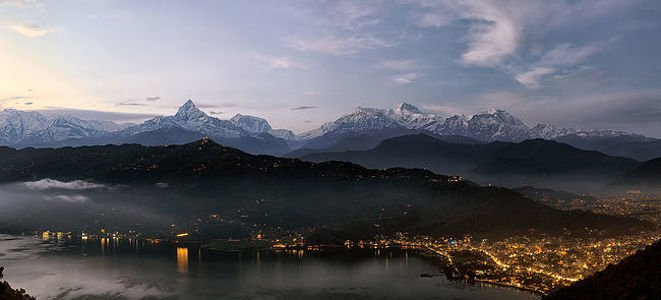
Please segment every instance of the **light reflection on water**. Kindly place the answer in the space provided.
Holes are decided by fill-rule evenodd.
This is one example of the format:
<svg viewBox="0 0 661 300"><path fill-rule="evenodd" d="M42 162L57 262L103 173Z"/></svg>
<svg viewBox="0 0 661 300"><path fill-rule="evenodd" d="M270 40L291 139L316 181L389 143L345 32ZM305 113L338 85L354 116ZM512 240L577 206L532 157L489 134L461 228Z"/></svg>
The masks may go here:
<svg viewBox="0 0 661 300"><path fill-rule="evenodd" d="M23 288L40 299L139 299L143 298L164 299L414 299L528 299L537 297L516 290L497 288L479 284L474 286L449 282L443 277L421 278L420 273L441 274L439 269L427 261L406 251L374 250L358 254L349 251L334 253L295 250L227 252L210 251L194 246L171 245L143 240L91 239L74 241L0 235L0 264L6 267L5 278L13 285Z"/></svg>
<svg viewBox="0 0 661 300"><path fill-rule="evenodd" d="M185 275L188 274L188 248L184 247L177 247L176 252L177 250L177 271L180 273Z"/></svg>

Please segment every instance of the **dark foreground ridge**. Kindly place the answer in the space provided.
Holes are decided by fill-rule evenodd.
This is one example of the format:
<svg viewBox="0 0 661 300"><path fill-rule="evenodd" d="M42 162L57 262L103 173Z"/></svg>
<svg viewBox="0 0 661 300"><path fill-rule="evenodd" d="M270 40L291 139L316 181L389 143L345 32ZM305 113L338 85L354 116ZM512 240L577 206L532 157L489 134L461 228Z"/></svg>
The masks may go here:
<svg viewBox="0 0 661 300"><path fill-rule="evenodd" d="M8 282L2 281L0 284L0 300L35 300L35 298L28 295L24 289L17 289L19 290L12 289ZM4 267L0 267L0 280L3 276Z"/></svg>
<svg viewBox="0 0 661 300"><path fill-rule="evenodd" d="M661 240L657 242L647 247L624 259L618 264L609 266L604 270L575 283L570 286L562 288L543 299L550 300L573 299L661 299Z"/></svg>
<svg viewBox="0 0 661 300"><path fill-rule="evenodd" d="M369 168L407 167L414 168L424 168L440 174L453 174L465 176L483 182L509 186L533 185L572 190L590 190L606 185L622 174L637 167L640 163L632 159L610 156L599 152L582 150L563 143L538 139L516 143L494 142L488 144L472 143L458 143L448 142L429 135L411 135L387 139L371 150L315 153L296 156L309 161L326 161L333 160L353 162Z"/></svg>
<svg viewBox="0 0 661 300"><path fill-rule="evenodd" d="M622 176L612 184L615 187L623 187L633 189L637 189L654 192L661 192L661 157L643 163L638 167L625 174Z"/></svg>
<svg viewBox="0 0 661 300"><path fill-rule="evenodd" d="M29 230L92 231L104 228L122 232L133 230L173 234L172 230L193 232L201 237L245 237L257 231L270 232L323 228L351 232L352 240L402 232L435 236L460 236L468 234L478 237L501 238L513 235L548 234L595 235L612 236L652 229L650 224L629 218L602 215L581 211L560 211L533 201L516 192L504 188L480 186L465 180L436 174L426 170L397 168L382 170L367 169L351 163L339 162L312 163L296 159L253 155L203 139L199 141L179 146L148 147L139 145L103 146L51 149L22 149L0 148L0 183L10 183L18 189L28 182L50 179L65 182L84 180L102 187L94 189L59 190L54 198L53 193L40 194L23 200L16 207L23 208L36 199L44 198L28 209L12 210L12 205L4 205L0 213L0 230L19 232Z"/></svg>

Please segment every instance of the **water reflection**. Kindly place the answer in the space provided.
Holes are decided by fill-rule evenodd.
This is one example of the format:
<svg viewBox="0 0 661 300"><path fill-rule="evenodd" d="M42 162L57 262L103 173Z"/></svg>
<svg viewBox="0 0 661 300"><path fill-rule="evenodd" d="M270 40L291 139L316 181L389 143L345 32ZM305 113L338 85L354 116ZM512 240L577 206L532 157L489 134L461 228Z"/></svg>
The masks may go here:
<svg viewBox="0 0 661 300"><path fill-rule="evenodd" d="M176 252L177 250L177 270L180 274L184 274L187 275L188 273L189 262L188 259L188 248L182 247L177 247Z"/></svg>
<svg viewBox="0 0 661 300"><path fill-rule="evenodd" d="M105 238L101 239L92 238L63 243L52 238L45 240L40 237L19 237L3 238L0 234L0 249L2 264L7 268L6 279L13 285L22 287L39 299L283 299L495 299L502 300L535 298L529 294L511 290L478 285L472 287L462 283L450 283L442 277L421 278L420 273L437 274L441 273L429 261L406 250L369 250L360 252L342 251L335 252L302 250L225 252L208 250L194 245L171 244L137 239L118 243ZM173 261L176 252L176 270ZM104 258L102 253L113 254Z"/></svg>

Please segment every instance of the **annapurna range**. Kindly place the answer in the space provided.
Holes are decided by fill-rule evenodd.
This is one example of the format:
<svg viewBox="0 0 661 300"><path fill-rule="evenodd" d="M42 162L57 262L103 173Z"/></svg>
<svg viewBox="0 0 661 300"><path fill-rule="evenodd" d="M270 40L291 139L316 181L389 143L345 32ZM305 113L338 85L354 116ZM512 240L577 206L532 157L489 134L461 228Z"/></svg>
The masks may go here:
<svg viewBox="0 0 661 300"><path fill-rule="evenodd" d="M210 116L198 109L189 99L174 116L158 116L139 124L118 124L107 121L85 120L66 115L45 116L37 112L6 109L0 112L0 145L18 148L33 147L52 147L132 143L150 145L187 143L207 136L222 144L255 154L281 155L297 149L332 149L340 144L346 145L334 150L363 150L375 146L383 140L398 136L423 133L456 141L480 143L499 141L514 142L538 138L565 142L580 148L605 152L616 147L622 148L622 144L635 144L639 147L652 148L652 157L657 157L656 149L661 149L659 140L639 134L608 130L583 130L560 128L547 124L541 124L531 127L504 110L491 110L470 116L466 115L456 115L446 118L439 114L424 112L411 104L403 103L392 109L386 109L358 107L354 111L316 129L296 135L289 129L273 129L267 120L257 117L238 114L227 120ZM350 143L358 137L363 143ZM648 157L634 157L641 160Z"/></svg>

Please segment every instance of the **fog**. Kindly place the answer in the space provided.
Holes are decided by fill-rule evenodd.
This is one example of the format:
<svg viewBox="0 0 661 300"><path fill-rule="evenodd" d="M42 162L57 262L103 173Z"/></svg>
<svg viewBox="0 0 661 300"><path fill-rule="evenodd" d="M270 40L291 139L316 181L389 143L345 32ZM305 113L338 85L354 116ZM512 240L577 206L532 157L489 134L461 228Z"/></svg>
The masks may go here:
<svg viewBox="0 0 661 300"><path fill-rule="evenodd" d="M19 232L29 230L46 230L69 231L94 230L102 228L116 230L138 229L148 231L155 231L165 228L172 223L172 219L156 207L144 204L154 203L158 195L153 193L150 189L142 187L116 186L111 186L80 180L65 182L49 179L44 179L37 181L13 183L0 186L0 229L4 232Z"/></svg>

